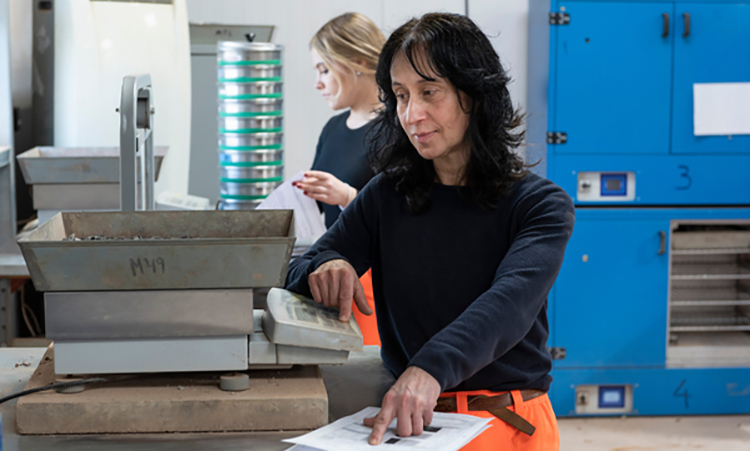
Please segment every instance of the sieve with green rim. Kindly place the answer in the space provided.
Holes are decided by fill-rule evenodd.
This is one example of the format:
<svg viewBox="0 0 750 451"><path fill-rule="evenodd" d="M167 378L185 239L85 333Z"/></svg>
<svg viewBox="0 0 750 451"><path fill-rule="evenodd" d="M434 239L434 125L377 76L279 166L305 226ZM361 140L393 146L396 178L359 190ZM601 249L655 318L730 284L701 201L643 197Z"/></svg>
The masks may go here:
<svg viewBox="0 0 750 451"><path fill-rule="evenodd" d="M283 58L283 49L280 45L265 43L219 42L217 52L217 71L219 103L218 114L219 141L218 146L220 181L220 209L253 209L281 183L283 175L283 96L282 92Z"/></svg>
<svg viewBox="0 0 750 451"><path fill-rule="evenodd" d="M224 165L219 166L220 182L249 183L258 183L281 182L283 173L283 164L274 165L264 164L266 165L248 166Z"/></svg>
<svg viewBox="0 0 750 451"><path fill-rule="evenodd" d="M248 151L236 150L223 150L219 152L219 164L222 166L233 166L244 167L268 165L282 165L283 150L263 149L265 150Z"/></svg>
<svg viewBox="0 0 750 451"><path fill-rule="evenodd" d="M262 201L262 199L252 200L246 200L227 198L222 198L218 203L218 210L251 210L256 208Z"/></svg>
<svg viewBox="0 0 750 451"><path fill-rule="evenodd" d="M271 116L265 115L254 117L233 117L219 116L219 133L263 133L282 132L282 116Z"/></svg>
<svg viewBox="0 0 750 451"><path fill-rule="evenodd" d="M222 182L220 185L220 193L224 196L252 196L256 199L267 197L280 183L278 182L244 183L230 182ZM255 200L253 199L244 199L247 200Z"/></svg>
<svg viewBox="0 0 750 451"><path fill-rule="evenodd" d="M237 66L281 66L281 60L267 60L245 61L218 61L218 67Z"/></svg>
<svg viewBox="0 0 750 451"><path fill-rule="evenodd" d="M266 98L244 100L234 99L222 100L219 104L219 115L222 117L248 117L271 116L282 116L283 103L282 99Z"/></svg>
<svg viewBox="0 0 750 451"><path fill-rule="evenodd" d="M279 132L273 133L255 133L251 134L233 133L226 132L219 135L219 151L248 151L271 150L281 150L283 147L283 134Z"/></svg>
<svg viewBox="0 0 750 451"><path fill-rule="evenodd" d="M261 82L223 82L218 84L219 101L228 100L242 100L263 99L267 98L272 99L282 99L282 82L272 82L265 81Z"/></svg>
<svg viewBox="0 0 750 451"><path fill-rule="evenodd" d="M218 80L220 83L225 82L280 82L282 75L282 66L253 65L255 66L222 66L218 68Z"/></svg>
<svg viewBox="0 0 750 451"><path fill-rule="evenodd" d="M225 65L250 65L254 62L269 64L269 62L279 61L279 66L283 60L283 46L278 44L254 42L224 41L217 44L217 65L221 67Z"/></svg>
<svg viewBox="0 0 750 451"><path fill-rule="evenodd" d="M222 199L234 200L245 201L261 201L268 197L267 195L250 196L236 195L230 195L222 194L220 195Z"/></svg>

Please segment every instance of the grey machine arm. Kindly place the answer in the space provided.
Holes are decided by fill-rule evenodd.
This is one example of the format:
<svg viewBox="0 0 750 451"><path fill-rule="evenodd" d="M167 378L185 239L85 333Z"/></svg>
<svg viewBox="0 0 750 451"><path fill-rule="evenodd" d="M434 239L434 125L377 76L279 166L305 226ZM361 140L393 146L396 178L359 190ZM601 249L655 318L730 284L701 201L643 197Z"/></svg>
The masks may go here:
<svg viewBox="0 0 750 451"><path fill-rule="evenodd" d="M120 110L120 206L122 211L149 210L154 210L154 192L155 170L153 137L154 113L151 79L149 74L123 77ZM138 183L140 179L141 186L139 201Z"/></svg>

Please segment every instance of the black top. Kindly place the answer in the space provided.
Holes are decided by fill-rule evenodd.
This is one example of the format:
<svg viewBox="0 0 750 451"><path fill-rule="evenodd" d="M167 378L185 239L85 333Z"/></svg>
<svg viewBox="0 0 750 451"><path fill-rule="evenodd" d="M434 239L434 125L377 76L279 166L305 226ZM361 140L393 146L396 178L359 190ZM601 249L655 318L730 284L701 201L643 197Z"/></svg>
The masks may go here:
<svg viewBox="0 0 750 451"><path fill-rule="evenodd" d="M331 118L322 130L317 147L315 157L311 169L327 172L360 191L374 175L372 171L367 164L365 142L366 133L373 127L373 122L368 123L361 127L353 130L347 127L346 122L350 113L347 111ZM319 202L325 217L326 228L330 228L339 216L341 209L338 205L331 205Z"/></svg>
<svg viewBox="0 0 750 451"><path fill-rule="evenodd" d="M419 216L407 210L404 196L396 193L393 182L381 175L375 177L344 211L338 221L307 253L290 264L287 289L309 296L308 275L324 262L339 258L347 260L361 276L371 265L378 327L382 344L381 355L386 366L398 377L409 366L417 366L435 377L443 390L480 390L549 389L551 358L546 346L548 336L547 297L562 263L565 249L574 225L574 206L567 194L552 182L531 174L516 182L507 197L499 201L496 209L486 210L476 207L461 197L458 187L434 184L430 192L431 208Z"/></svg>

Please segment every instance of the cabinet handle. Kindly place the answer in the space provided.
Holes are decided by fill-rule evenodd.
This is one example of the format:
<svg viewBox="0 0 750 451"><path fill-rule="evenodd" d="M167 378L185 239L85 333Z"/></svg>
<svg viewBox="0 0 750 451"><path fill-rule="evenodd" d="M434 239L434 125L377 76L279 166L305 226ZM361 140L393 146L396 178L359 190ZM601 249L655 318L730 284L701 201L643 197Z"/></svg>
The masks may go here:
<svg viewBox="0 0 750 451"><path fill-rule="evenodd" d="M691 18L689 13L685 12L684 14L683 12L684 24L684 32L682 36L687 38L690 34L691 22Z"/></svg>
<svg viewBox="0 0 750 451"><path fill-rule="evenodd" d="M664 13L662 14L663 18L663 30L662 37L667 37L669 34L669 27L670 17L668 13Z"/></svg>
<svg viewBox="0 0 750 451"><path fill-rule="evenodd" d="M666 232L662 231L659 231L660 239L660 247L658 253L658 255L664 255L666 252Z"/></svg>

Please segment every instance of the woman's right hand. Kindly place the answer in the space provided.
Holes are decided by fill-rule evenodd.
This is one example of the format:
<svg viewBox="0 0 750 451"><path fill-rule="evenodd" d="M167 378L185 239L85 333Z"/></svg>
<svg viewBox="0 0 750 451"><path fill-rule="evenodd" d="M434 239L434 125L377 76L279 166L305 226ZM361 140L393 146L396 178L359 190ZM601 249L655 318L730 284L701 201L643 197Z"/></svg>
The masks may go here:
<svg viewBox="0 0 750 451"><path fill-rule="evenodd" d="M373 312L367 302L362 286L353 267L346 261L342 259L335 259L327 262L319 266L314 272L309 275L308 281L314 300L328 307L337 307L340 311L339 320L345 322L349 320L352 310L352 300L356 304L358 309L364 314L370 316Z"/></svg>
<svg viewBox="0 0 750 451"><path fill-rule="evenodd" d="M303 190L304 194L318 201L333 205L339 205L344 208L353 200L357 193L354 188L329 173L321 171L310 170L305 172L303 179L292 183L293 186Z"/></svg>

